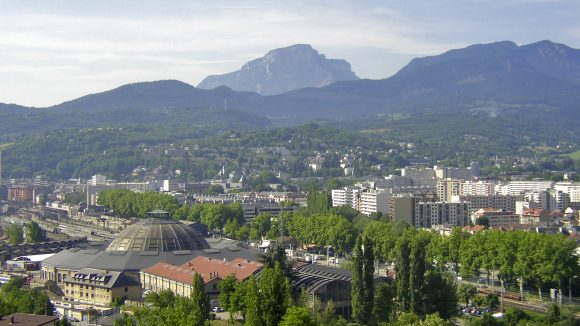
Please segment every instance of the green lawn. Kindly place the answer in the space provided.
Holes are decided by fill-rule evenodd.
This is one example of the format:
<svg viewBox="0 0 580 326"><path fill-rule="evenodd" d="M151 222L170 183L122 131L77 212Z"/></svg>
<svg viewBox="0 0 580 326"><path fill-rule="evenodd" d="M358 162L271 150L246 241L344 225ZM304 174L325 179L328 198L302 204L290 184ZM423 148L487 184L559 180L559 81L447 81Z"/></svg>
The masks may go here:
<svg viewBox="0 0 580 326"><path fill-rule="evenodd" d="M562 155L568 157L569 157L575 161L580 161L580 150L570 153Z"/></svg>
<svg viewBox="0 0 580 326"><path fill-rule="evenodd" d="M3 144L0 144L0 150L3 150L14 144L15 143L7 143Z"/></svg>

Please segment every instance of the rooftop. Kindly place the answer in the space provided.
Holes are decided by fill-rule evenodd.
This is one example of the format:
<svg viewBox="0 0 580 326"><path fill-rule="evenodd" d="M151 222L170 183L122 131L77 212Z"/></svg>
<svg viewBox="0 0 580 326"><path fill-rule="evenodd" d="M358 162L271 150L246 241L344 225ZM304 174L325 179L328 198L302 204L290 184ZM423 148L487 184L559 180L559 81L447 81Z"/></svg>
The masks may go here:
<svg viewBox="0 0 580 326"><path fill-rule="evenodd" d="M4 316L0 319L0 326L9 325L33 326L52 325L59 318L55 316L49 316L19 313L15 313L10 315Z"/></svg>
<svg viewBox="0 0 580 326"><path fill-rule="evenodd" d="M129 251L146 252L198 250L210 248L204 238L190 226L171 219L166 219L148 218L131 225L118 234L105 251L112 252L118 251L125 252Z"/></svg>
<svg viewBox="0 0 580 326"><path fill-rule="evenodd" d="M158 263L151 267L143 269L142 272L148 273L187 284L191 284L195 273L200 273L205 283L216 278L222 279L233 272L238 280L244 280L262 269L263 265L257 262L240 258L237 258L231 261L224 260L203 256L199 256L179 266L173 265L163 262Z"/></svg>

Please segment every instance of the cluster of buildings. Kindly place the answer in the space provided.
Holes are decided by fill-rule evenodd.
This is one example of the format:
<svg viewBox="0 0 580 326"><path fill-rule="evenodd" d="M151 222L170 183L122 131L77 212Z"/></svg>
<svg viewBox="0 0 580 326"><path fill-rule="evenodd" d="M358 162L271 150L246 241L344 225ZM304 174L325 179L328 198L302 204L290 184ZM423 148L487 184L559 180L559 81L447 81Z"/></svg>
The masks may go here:
<svg viewBox="0 0 580 326"><path fill-rule="evenodd" d="M37 283L44 284L51 280L56 287L57 298L53 300L58 313L73 320L86 320L93 309L105 315L114 309L114 305L122 302L139 304L149 292L170 290L177 295L187 296L191 294L194 274L199 273L204 281L205 291L213 307L219 306L219 282L228 275L233 275L240 281L259 274L265 266L259 261L263 252L238 241L222 238L205 238L191 225L167 218L146 218L131 224L109 241L98 242L80 241L76 245L46 256L38 263L40 267ZM323 266L301 264L296 267L295 276L292 280L292 288L297 296L303 289L312 297L317 297L323 302L334 300L336 312L349 317L351 309L350 285L351 279L350 272Z"/></svg>
<svg viewBox="0 0 580 326"><path fill-rule="evenodd" d="M563 222L577 225L580 202L580 183L567 181L559 182L540 180L498 182L478 179L479 168L477 163L472 163L469 168L427 167L409 167L402 169L401 175L390 175L382 179L368 180L351 187L332 190L332 206L350 206L367 215L378 212L388 215L390 219L402 221L417 227L430 228L438 226L467 226L483 218L489 226L523 224L537 226L548 226Z"/></svg>
<svg viewBox="0 0 580 326"><path fill-rule="evenodd" d="M234 274L240 281L261 272L263 265L257 261L260 251L243 245L233 240L221 239L206 240L191 226L171 219L150 218L139 221L127 227L110 242L89 242L61 251L41 261L40 282L53 281L61 291L61 299L54 302L59 313L73 319L81 320L86 317L88 307L103 311L110 310L114 302L131 301L140 301L148 291L158 291L169 289L179 295L190 296L194 273L200 273L205 282L206 290L213 306L217 306L218 289L216 284L227 275Z"/></svg>

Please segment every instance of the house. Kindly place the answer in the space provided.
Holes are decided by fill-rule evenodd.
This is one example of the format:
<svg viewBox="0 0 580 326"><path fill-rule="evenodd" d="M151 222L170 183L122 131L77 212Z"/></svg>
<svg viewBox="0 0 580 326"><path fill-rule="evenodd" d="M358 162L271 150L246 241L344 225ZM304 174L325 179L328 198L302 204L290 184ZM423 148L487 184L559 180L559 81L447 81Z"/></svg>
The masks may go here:
<svg viewBox="0 0 580 326"><path fill-rule="evenodd" d="M536 226L544 225L546 224L550 224L552 220L552 217L549 211L539 208L531 208L523 210L521 215L520 224L530 224Z"/></svg>
<svg viewBox="0 0 580 326"><path fill-rule="evenodd" d="M5 316L0 316L0 326L10 325L27 326L48 326L57 325L59 318L56 316L50 316L30 314L19 313L16 313Z"/></svg>

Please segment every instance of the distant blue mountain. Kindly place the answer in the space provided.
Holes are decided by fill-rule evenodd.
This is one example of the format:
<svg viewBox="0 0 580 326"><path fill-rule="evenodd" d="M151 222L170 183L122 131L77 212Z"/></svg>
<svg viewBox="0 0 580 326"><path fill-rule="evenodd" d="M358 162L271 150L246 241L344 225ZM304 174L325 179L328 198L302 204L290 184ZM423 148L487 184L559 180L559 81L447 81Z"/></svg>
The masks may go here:
<svg viewBox="0 0 580 326"><path fill-rule="evenodd" d="M0 104L0 135L27 132L36 132L48 129L105 125L119 125L131 123L152 124L172 121L195 122L199 113L209 110L219 111L224 109L227 101L228 114L224 114L224 119L240 119L248 127L261 127L271 124L298 124L313 120L348 120L366 118L379 114L400 113L409 114L432 113L474 113L481 112L499 115L506 113L532 117L541 121L552 121L562 118L564 123L577 122L580 118L580 50L548 41L519 46L512 42L473 45L434 56L415 59L393 76L382 80L361 80L339 81L324 87L303 88L272 96L264 96L251 92L241 92L222 86L209 90L200 89L184 83L172 80L130 84L106 92L89 95L45 109L28 110L24 107ZM314 51L308 46L293 46L282 51L285 56L295 52L298 57ZM263 66L264 60L260 59L251 65ZM206 114L204 122L212 123ZM296 51L288 51L292 48L301 49Z"/></svg>

